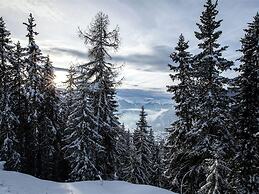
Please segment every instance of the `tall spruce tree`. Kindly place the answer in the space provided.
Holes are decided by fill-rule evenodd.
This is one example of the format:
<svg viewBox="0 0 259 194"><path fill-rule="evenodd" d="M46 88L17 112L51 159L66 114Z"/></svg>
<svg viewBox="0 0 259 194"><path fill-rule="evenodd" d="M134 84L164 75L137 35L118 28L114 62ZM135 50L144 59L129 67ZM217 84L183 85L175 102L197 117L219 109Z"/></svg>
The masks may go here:
<svg viewBox="0 0 259 194"><path fill-rule="evenodd" d="M123 144L124 141L123 149L124 148L123 152L121 152L120 159L119 158L118 162L123 162L119 165L118 165L120 168L119 175L119 179L131 182L132 178L131 176L133 171L134 171L133 165L134 159L133 160L134 155L133 150L133 139L132 134L129 130L124 133L124 136L118 145ZM121 155L124 154L124 156ZM125 149L125 153L124 151Z"/></svg>
<svg viewBox="0 0 259 194"><path fill-rule="evenodd" d="M238 175L236 181L236 188L238 189L238 193L243 193L248 194L259 193L259 134L259 64L259 12L257 14L252 22L248 24L248 28L245 31L245 36L241 40L242 47L241 48L242 56L240 59L241 64L237 71L240 73L236 80L237 94L235 97L235 103L233 107L234 111L235 131L235 140L237 147L237 151L234 163L234 168Z"/></svg>
<svg viewBox="0 0 259 194"><path fill-rule="evenodd" d="M193 156L190 150L192 146L192 140L189 135L193 125L194 109L193 103L194 99L193 93L195 88L194 84L192 68L192 56L187 50L189 47L188 42L186 42L182 33L179 37L179 40L174 52L170 56L173 62L177 64L177 66L169 65L170 69L175 73L169 75L175 84L168 87L168 91L174 94L173 99L176 103L175 109L178 120L174 122L168 130L169 134L166 144L165 162L166 168L165 174L167 182L166 185L169 189L176 191L184 190L187 194L188 192L193 193L194 191L193 186L195 181L194 177L195 175L192 171L193 160Z"/></svg>
<svg viewBox="0 0 259 194"><path fill-rule="evenodd" d="M159 144L160 143L156 141L154 135L152 127L149 131L149 133L148 137L151 153L151 167L152 169L150 179L150 184L155 186L162 187L163 183L163 175L164 169L162 163L162 150Z"/></svg>
<svg viewBox="0 0 259 194"><path fill-rule="evenodd" d="M68 73L66 76L66 81L64 82L65 86L66 87L64 92L61 93L62 96L61 101L61 109L59 110L61 118L60 119L64 122L62 122L65 128L65 124L67 120L71 110L70 109L73 103L73 98L75 94L76 89L76 85L75 80L77 75L76 71L76 67L75 66L71 66L68 71Z"/></svg>
<svg viewBox="0 0 259 194"><path fill-rule="evenodd" d="M61 159L62 161L62 156L60 148L61 140L60 127L58 119L58 106L59 100L54 82L55 77L54 73L54 69L50 60L49 57L46 57L42 69L43 82L43 86L42 93L43 91L42 112L41 126L42 134L42 141L40 144L42 151L42 159L41 161L42 171L40 176L46 179L56 179L58 175L58 168L59 168L58 164Z"/></svg>
<svg viewBox="0 0 259 194"><path fill-rule="evenodd" d="M230 132L229 126L230 120L229 99L224 84L228 84L228 79L222 77L221 73L230 68L233 63L222 57L222 52L226 50L227 47L221 47L218 40L223 31L218 30L222 21L222 20L217 21L216 17L218 14L217 6L218 2L213 3L212 0L207 0L204 6L205 8L200 18L200 24L197 24L199 28L199 32L195 32L196 37L200 42L198 45L201 50L201 52L195 56L195 61L193 65L196 83L195 90L195 102L195 117L192 130L191 130L190 134L193 138L194 143L192 146L191 152L196 156L197 165L195 166L197 174L196 178L197 182L196 186L201 187L199 191L201 193L224 193L228 192L229 187L227 174L229 173L227 161L233 156L233 138Z"/></svg>
<svg viewBox="0 0 259 194"><path fill-rule="evenodd" d="M115 178L118 179L122 180L126 180L127 174L129 173L128 168L130 163L131 145L131 136L130 132L125 130L125 126L123 125L122 125L118 132L118 138L116 144L116 154L115 158L116 166L116 171L115 169L116 174Z"/></svg>
<svg viewBox="0 0 259 194"><path fill-rule="evenodd" d="M144 106L142 106L141 109L139 116L140 116L139 120L137 123L137 127L133 134L134 152L135 161L134 168L135 175L134 173L135 178L134 183L143 184L150 184L151 180L151 173L153 172L152 163L152 152L150 147L149 134L149 130L150 126L148 124L146 119L147 115L144 109Z"/></svg>
<svg viewBox="0 0 259 194"><path fill-rule="evenodd" d="M51 122L53 126L50 128L56 128L57 122L57 115L58 109L57 105L59 100L57 94L55 85L54 80L55 79L54 68L51 61L50 60L48 55L42 70L43 74L43 85L44 97L43 95L44 101L44 112L48 118L52 120Z"/></svg>
<svg viewBox="0 0 259 194"><path fill-rule="evenodd" d="M81 66L87 73L85 78L88 82L90 90L89 100L93 110L93 114L96 119L96 121L91 128L97 131L101 137L101 145L104 149L104 151L98 154L97 165L104 179L110 179L114 178L115 168L116 142L120 125L116 114L117 110L117 103L115 99L115 94L116 80L115 82L116 72L115 65L107 60L112 58L108 52L109 49L117 49L119 45L118 32L118 27L111 31L108 30L109 22L108 15L101 12L99 12L90 26L88 32L84 32L80 31L80 35L84 40L86 45L91 45L88 54L90 62Z"/></svg>
<svg viewBox="0 0 259 194"><path fill-rule="evenodd" d="M24 88L25 78L25 70L24 61L25 49L21 47L20 42L18 41L13 52L13 63L12 74L13 78L12 82L13 82L11 90L13 91L12 100L14 104L14 111L17 116L19 120L19 124L16 127L17 135L17 139L19 143L18 145L19 152L21 156L21 171L23 171L24 167L24 145L25 147L24 140L24 136L26 128L24 127L25 121L25 115L26 111L25 109L26 97Z"/></svg>
<svg viewBox="0 0 259 194"><path fill-rule="evenodd" d="M139 177L138 168L138 164L139 166L136 156L135 147L133 141L133 136L131 136L128 142L129 148L128 152L129 154L129 158L127 163L125 165L124 163L123 171L123 175L122 180L127 181L133 183L138 183L138 175Z"/></svg>
<svg viewBox="0 0 259 194"><path fill-rule="evenodd" d="M6 161L5 165L5 169L10 170L19 170L20 168L21 160L20 155L18 149L17 130L17 126L19 123L19 118L15 113L14 108L15 104L13 100L13 76L12 72L13 68L13 48L12 42L10 36L10 32L6 28L5 23L2 17L0 19L0 80L0 147L0 155L1 159Z"/></svg>
<svg viewBox="0 0 259 194"><path fill-rule="evenodd" d="M88 73L85 69L80 66L80 71L77 76L78 77L73 78L74 74L69 76L68 85L75 81L76 90L72 89L72 85L67 86L69 90L73 90L74 95L71 100L69 96L69 109L71 110L68 114L67 126L65 130L65 140L64 138L65 146L64 148L65 152L65 158L69 161L71 170L70 175L70 180L82 181L83 180L94 180L98 178L101 174L97 166L97 157L100 152L103 151L103 147L100 145L101 137L98 132L93 126L97 123L96 119L93 114L93 110L90 103L89 98L89 94L91 90L89 88L88 77Z"/></svg>
<svg viewBox="0 0 259 194"><path fill-rule="evenodd" d="M26 36L28 39L28 46L26 47L25 58L26 77L25 82L26 104L26 128L27 128L25 136L25 161L26 166L25 168L25 172L40 177L41 175L43 166L41 164L43 158L41 157L43 156L41 144L43 141L43 134L41 122L43 121L43 74L43 70L42 66L44 63L45 59L42 54L41 51L35 41L35 35L39 34L33 30L36 26L34 17L30 13L28 20L28 22L23 24L27 27L28 34Z"/></svg>
<svg viewBox="0 0 259 194"><path fill-rule="evenodd" d="M156 181L156 186L163 188L166 188L165 170L166 169L165 162L165 138L159 138L157 143L156 152L156 153L160 156L156 158L159 158L157 164L158 164L157 167L158 170L155 169L155 174L157 171L158 176L157 183Z"/></svg>
<svg viewBox="0 0 259 194"><path fill-rule="evenodd" d="M18 116L20 121L24 110L24 96L25 98L24 89L25 70L24 65L24 55L25 49L21 47L21 45L19 41L18 41L13 52L13 57L12 66L13 64L12 73L13 78L12 82L13 82L12 86L13 96L13 100L15 103L15 111Z"/></svg>
<svg viewBox="0 0 259 194"><path fill-rule="evenodd" d="M73 131L67 132L66 130L68 122L69 117L73 111L72 106L74 102L76 93L76 79L77 73L76 68L75 66L71 66L68 71L68 73L66 76L66 81L64 82L65 86L66 87L64 91L60 91L60 97L58 114L58 118L60 129L58 133L61 138L60 147L61 147L60 156L60 161L58 161L57 176L61 181L67 180L70 179L69 174L71 171L69 163L69 160L65 157L67 156L65 147L67 143L65 140L67 135ZM56 139L59 140L59 138Z"/></svg>

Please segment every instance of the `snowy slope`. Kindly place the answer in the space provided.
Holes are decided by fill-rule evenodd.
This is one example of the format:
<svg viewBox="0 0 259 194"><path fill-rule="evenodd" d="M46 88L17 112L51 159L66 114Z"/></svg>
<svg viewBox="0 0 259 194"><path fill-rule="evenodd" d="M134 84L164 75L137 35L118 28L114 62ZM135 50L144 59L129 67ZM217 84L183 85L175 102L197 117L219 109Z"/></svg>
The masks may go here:
<svg viewBox="0 0 259 194"><path fill-rule="evenodd" d="M126 182L120 181L90 181L71 183L60 183L49 181L41 180L31 176L15 172L11 172L5 171L0 170L0 194L173 194L172 192L162 189L151 186L130 184Z"/></svg>

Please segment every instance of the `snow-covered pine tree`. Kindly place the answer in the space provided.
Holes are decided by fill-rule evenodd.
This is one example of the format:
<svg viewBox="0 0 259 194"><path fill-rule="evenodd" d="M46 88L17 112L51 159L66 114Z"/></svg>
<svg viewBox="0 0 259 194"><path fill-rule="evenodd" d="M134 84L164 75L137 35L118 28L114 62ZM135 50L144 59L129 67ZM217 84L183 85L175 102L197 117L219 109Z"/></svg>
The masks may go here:
<svg viewBox="0 0 259 194"><path fill-rule="evenodd" d="M139 164L136 156L135 147L133 141L133 136L131 135L128 143L129 147L129 152L128 150L129 155L129 159L127 163L128 164L125 164L123 168L123 172L124 176L121 178L125 181L127 181L133 183L138 183L138 180L142 177L139 177L139 167L138 169Z"/></svg>
<svg viewBox="0 0 259 194"><path fill-rule="evenodd" d="M71 180L77 181L88 180L95 180L100 176L100 172L96 165L97 165L97 157L103 149L103 148L100 144L101 137L95 127L97 121L93 114L93 110L89 101L89 93L88 72L81 68L81 70L75 81L76 87L77 87L73 97L71 106L69 107L71 111L69 113L67 122L67 126L65 130L65 136L64 140L65 144L64 149L66 158L70 164L71 171L69 175Z"/></svg>
<svg viewBox="0 0 259 194"><path fill-rule="evenodd" d="M114 178L122 180L127 180L126 178L129 173L128 169L130 165L131 147L131 136L130 132L125 130L125 126L123 124L118 132L118 138L116 144L116 154L115 158L116 166L116 171L115 169L116 177Z"/></svg>
<svg viewBox="0 0 259 194"><path fill-rule="evenodd" d="M17 131L17 127L19 123L19 119L13 110L15 105L13 99L13 90L12 92L13 84L13 77L12 73L13 65L13 48L12 42L10 36L10 32L6 28L5 23L2 17L0 19L0 80L0 147L0 156L1 160L5 160L6 162L4 167L8 170L20 170L21 158L18 150Z"/></svg>
<svg viewBox="0 0 259 194"><path fill-rule="evenodd" d="M208 159L207 163L208 165L208 172L209 174L206 179L206 184L202 186L198 192L198 193L205 194L221 194L223 189L224 190L227 191L228 189L226 186L228 185L227 180L225 176L223 178L222 174L223 176L226 172L231 170L228 168L226 163L220 160L216 159Z"/></svg>
<svg viewBox="0 0 259 194"><path fill-rule="evenodd" d="M57 127L57 116L58 108L57 106L59 99L57 94L55 85L54 80L55 79L54 68L51 61L50 60L48 55L46 58L46 60L42 70L43 74L43 85L44 97L43 95L44 101L44 112L49 119L52 119L52 126L55 128ZM53 130L56 131L55 129Z"/></svg>
<svg viewBox="0 0 259 194"><path fill-rule="evenodd" d="M233 154L233 145L234 143L232 135L230 133L230 119L229 98L226 90L224 86L229 80L223 77L221 73L230 68L233 63L222 57L222 53L226 50L227 47L221 47L218 40L223 31L218 30L222 21L222 20L217 21L216 17L218 14L217 6L218 2L213 3L212 0L207 0L204 6L205 8L200 17L199 32L195 32L196 37L200 42L198 45L201 50L201 52L195 56L195 61L193 64L196 86L195 87L195 99L194 103L195 111L195 117L193 127L189 133L189 134L194 142L191 148L190 152L195 155L197 165L190 168L190 171L193 167L197 173L196 178L197 182L196 186L201 187L207 185L207 181L213 181L208 177L212 176L212 172L206 161L210 161L215 164L218 161L227 165L226 167L219 171L217 177L225 177L226 179L229 172L227 169L229 164L226 163ZM218 193L224 193L229 192L225 189L230 187L229 186L226 180L223 185L220 179L214 178L213 182L207 190L213 190L215 185L220 185L217 189Z"/></svg>
<svg viewBox="0 0 259 194"><path fill-rule="evenodd" d="M13 59L12 66L13 64L12 73L13 78L12 82L12 86L11 90L13 91L12 94L12 99L14 106L14 111L17 116L19 120L19 124L16 127L17 135L17 139L19 142L18 146L19 152L21 156L21 170L23 170L23 166L24 162L23 160L24 156L24 136L26 128L24 127L25 121L25 115L24 113L26 112L25 108L26 98L24 90L25 73L24 60L24 55L25 49L21 47L20 42L18 41L13 52Z"/></svg>
<svg viewBox="0 0 259 194"><path fill-rule="evenodd" d="M19 170L23 171L24 163L23 159L24 157L24 134L26 129L24 126L25 121L25 117L24 113L26 112L25 108L26 98L24 90L25 69L24 66L24 55L25 49L21 47L20 42L18 41L13 52L13 59L12 63L13 67L11 71L12 71L12 84L11 88L12 94L13 110L19 120L19 122L16 127L16 134L18 142L18 149L21 156L21 169Z"/></svg>
<svg viewBox="0 0 259 194"><path fill-rule="evenodd" d="M133 134L134 152L135 162L134 166L135 178L134 182L140 184L150 184L151 174L153 172L152 163L152 152L150 147L149 134L149 130L150 126L148 124L146 119L147 115L144 109L144 105L141 108L140 115L139 113L140 118L138 122L137 123L137 127Z"/></svg>
<svg viewBox="0 0 259 194"><path fill-rule="evenodd" d="M25 154L25 172L31 174L35 176L41 176L42 168L43 168L41 164L42 160L42 151L41 142L43 142L43 138L42 129L41 123L43 115L43 75L42 66L44 63L45 58L42 55L41 51L35 41L35 35L39 34L33 30L36 26L34 17L30 13L28 20L28 22L23 24L27 27L28 34L26 36L28 39L28 46L26 47L25 58L26 77L25 82L26 104L26 131L24 144L26 145L24 156Z"/></svg>
<svg viewBox="0 0 259 194"><path fill-rule="evenodd" d="M152 169L150 179L150 185L159 186L157 187L162 187L163 183L163 173L164 171L162 163L162 151L161 153L159 142L156 141L154 135L153 130L154 129L150 128L148 138L150 146L149 145L151 152L151 164Z"/></svg>
<svg viewBox="0 0 259 194"><path fill-rule="evenodd" d="M242 56L240 59L241 64L237 71L240 73L236 80L237 94L235 97L235 103L233 107L235 113L234 116L234 120L236 124L234 128L235 130L235 134L237 149L236 157L234 161L234 168L237 173L236 187L238 188L238 193L252 194L259 193L259 129L259 12L257 14L252 22L248 24L248 28L245 31L245 36L241 40L242 47L241 48Z"/></svg>
<svg viewBox="0 0 259 194"><path fill-rule="evenodd" d="M158 164L159 162L158 166L157 164L158 168L157 172L159 172L159 177L156 185L159 187L164 188L166 187L165 170L165 138L159 138L157 144L157 151L159 156L158 159L159 157Z"/></svg>
<svg viewBox="0 0 259 194"><path fill-rule="evenodd" d="M116 141L120 127L120 123L116 114L117 110L117 104L115 97L116 89L115 91L116 83L115 78L117 73L116 72L116 66L107 60L112 58L108 52L109 49L117 49L119 45L118 32L118 27L111 31L108 30L109 22L108 15L101 12L99 12L90 26L88 32L79 31L80 35L84 40L86 45L90 45L90 48L88 52L90 62L81 66L87 73L87 78L90 90L89 100L93 109L93 114L96 119L96 121L91 128L96 130L102 138L101 144L104 149L104 151L98 154L97 165L104 179L110 179L114 178L115 169Z"/></svg>
<svg viewBox="0 0 259 194"><path fill-rule="evenodd" d="M64 83L66 87L64 91L65 92L61 92L62 97L61 100L61 107L59 111L60 112L60 116L63 124L64 126L66 122L70 113L70 107L72 106L73 102L73 98L75 94L76 86L75 79L77 75L76 71L76 67L74 66L70 66L69 70L68 68L68 73L66 76L66 80Z"/></svg>
<svg viewBox="0 0 259 194"><path fill-rule="evenodd" d="M13 85L12 83L13 99L16 103L15 107L15 110L20 119L22 112L24 108L24 96L25 98L24 89L25 70L24 65L24 55L25 49L21 47L20 42L18 41L13 52L13 59L12 63L13 67L11 71L12 71L13 81L12 79Z"/></svg>
<svg viewBox="0 0 259 194"><path fill-rule="evenodd" d="M148 142L149 142L152 153L154 153L156 142L153 130L150 126L150 128L148 132Z"/></svg>
<svg viewBox="0 0 259 194"><path fill-rule="evenodd" d="M65 86L66 87L64 91L60 91L60 97L58 115L58 119L60 128L58 132L59 133L61 137L61 141L60 145L61 149L60 155L61 157L59 162L58 160L57 176L60 181L68 180L69 178L69 172L71 172L69 162L65 157L65 153L66 149L62 149L66 146L65 137L65 129L66 129L69 116L72 112L71 108L74 102L76 91L76 86L75 79L77 75L76 68L75 66L71 66L68 70L68 74L66 76L66 81L64 82Z"/></svg>
<svg viewBox="0 0 259 194"><path fill-rule="evenodd" d="M125 154L125 156L123 158L124 161L122 167L122 171L120 176L122 180L131 182L132 178L132 173L134 173L134 154L133 140L132 133L128 130L125 135L124 142L125 140L125 149L128 151Z"/></svg>
<svg viewBox="0 0 259 194"><path fill-rule="evenodd" d="M164 178L163 174L165 169L163 164L162 157L161 148L159 144L155 144L155 147L153 155L153 170L152 179L153 179L151 184L153 185L161 188L164 187Z"/></svg>
<svg viewBox="0 0 259 194"><path fill-rule="evenodd" d="M193 157L191 150L193 142L189 134L192 128L194 113L194 91L195 87L194 82L192 68L192 56L187 50L189 47L188 42L186 42L184 36L181 34L178 42L174 52L170 56L171 60L178 66L168 65L173 72L170 76L174 84L168 87L168 91L174 94L172 99L176 102L176 115L178 116L178 120L174 122L168 130L169 134L166 142L165 149L165 163L166 169L165 173L166 181L166 187L172 190L180 192L181 189L185 191L185 193L194 193L194 189L192 185L194 185L195 177L194 179L195 173L192 172L192 168L196 161Z"/></svg>
<svg viewBox="0 0 259 194"><path fill-rule="evenodd" d="M41 124L42 136L43 141L40 143L42 151L42 159L41 164L42 168L41 177L47 179L56 179L57 173L59 167L58 164L61 159L62 161L62 156L60 147L61 141L60 127L58 119L58 110L59 98L57 94L56 89L54 82L55 77L54 73L54 69L52 63L48 55L45 60L42 68L43 80L43 90L42 114Z"/></svg>

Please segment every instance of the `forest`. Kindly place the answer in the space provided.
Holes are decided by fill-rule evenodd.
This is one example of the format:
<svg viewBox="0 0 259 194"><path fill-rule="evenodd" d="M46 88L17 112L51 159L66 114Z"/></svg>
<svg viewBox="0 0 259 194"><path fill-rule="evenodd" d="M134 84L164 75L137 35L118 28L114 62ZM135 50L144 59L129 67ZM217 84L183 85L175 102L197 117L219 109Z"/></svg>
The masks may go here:
<svg viewBox="0 0 259 194"><path fill-rule="evenodd" d="M167 86L167 91L171 94L177 118L167 130L167 136L163 139L157 139L147 120L147 114L143 105L141 109L135 130L131 131L120 122L118 114L117 88L120 83L117 78L120 68L113 62L112 53L116 53L120 46L119 26L111 30L109 16L103 12L98 12L86 30L78 29L78 38L88 47L86 63L71 66L68 70L64 88L57 88L54 82L55 76L55 69L50 57L43 54L37 42L36 22L32 12L22 26L27 30L27 45L23 45L19 42L14 42L3 17L0 18L0 161L5 161L4 169L8 171L17 171L43 179L61 182L70 182L94 180L123 180L131 183L157 186L180 194L259 194L259 12L254 17L244 30L244 36L232 41L241 42L241 48L235 52L241 53L241 57L232 62L223 56L228 47L221 44L219 38L225 34L219 29L223 20L218 17L218 1L206 0L197 24L198 30L193 34L200 43L196 46L200 52L195 54L190 51L189 41L185 39L183 30L169 57L171 61L168 68L171 84ZM238 76L231 78L222 75L229 69L236 71Z"/></svg>

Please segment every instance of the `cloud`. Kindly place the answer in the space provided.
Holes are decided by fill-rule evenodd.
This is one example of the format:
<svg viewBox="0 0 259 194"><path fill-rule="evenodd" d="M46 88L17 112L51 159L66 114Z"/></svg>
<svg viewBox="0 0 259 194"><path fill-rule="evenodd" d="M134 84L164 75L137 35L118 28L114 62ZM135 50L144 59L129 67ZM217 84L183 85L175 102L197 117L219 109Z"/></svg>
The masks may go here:
<svg viewBox="0 0 259 194"><path fill-rule="evenodd" d="M158 45L160 46L155 46L151 49L151 53L147 54L137 54L121 55L117 55L113 56L113 59L117 62L121 63L125 63L129 65L133 65L135 68L140 69L147 71L164 71L168 70L167 65L169 63L170 47L165 45Z"/></svg>
<svg viewBox="0 0 259 194"><path fill-rule="evenodd" d="M80 58L85 59L87 57L87 53L85 52L80 51L75 49L70 48L66 48L52 47L54 48L43 49L46 51L54 55L69 55L71 56Z"/></svg>
<svg viewBox="0 0 259 194"><path fill-rule="evenodd" d="M37 43L44 42L49 43L43 47L50 55L54 65L62 68L66 68L72 63L80 63L88 60L87 54L83 42L78 38L77 31L78 26L85 30L94 16L98 11L102 11L108 14L111 22L111 30L117 23L120 28L121 46L117 54L113 54L113 59L118 65L124 64L126 70L124 71L125 81L123 84L133 88L153 87L158 88L162 88L165 84L163 83L168 69L167 64L172 62L169 57L177 42L179 34L183 33L186 38L190 43L190 51L194 54L198 52L197 46L199 41L194 37L194 31L198 29L196 25L199 21L205 0L200 1L194 0L163 0L159 1L155 0L109 0L109 4L106 0L0 0L0 11L6 22L8 29L10 29L14 38L21 40L26 40L25 33L25 28L22 24L27 18L30 11L36 16L37 27L36 29L40 34L37 38ZM230 46L224 55L229 59L236 60L241 54L235 51L240 48L239 40L244 34L243 30L251 20L258 10L259 4L258 0L230 0L228 1L219 1L219 14L217 19L224 19L220 28L223 32L219 41L224 45Z"/></svg>
<svg viewBox="0 0 259 194"><path fill-rule="evenodd" d="M136 54L122 55L113 55L112 58L116 63L120 64L124 64L126 63L127 65L135 67L136 69L140 69L146 71L168 71L168 69L167 65L170 61L169 57L171 48L169 46L163 45L157 45L159 46L154 46L151 50L151 52L147 54L140 54L134 53ZM87 60L87 52L85 52L70 48L64 48L52 47L54 48L49 48L44 50L51 54L60 56L65 55L70 55L70 56Z"/></svg>
<svg viewBox="0 0 259 194"><path fill-rule="evenodd" d="M58 9L55 3L55 1L49 0L11 0L13 1L7 0L1 0L0 7L0 9L10 10L15 11L15 12L20 14L20 12L27 14L28 14L31 12L37 16L47 18L53 20L57 20L61 21L64 16L62 12Z"/></svg>

